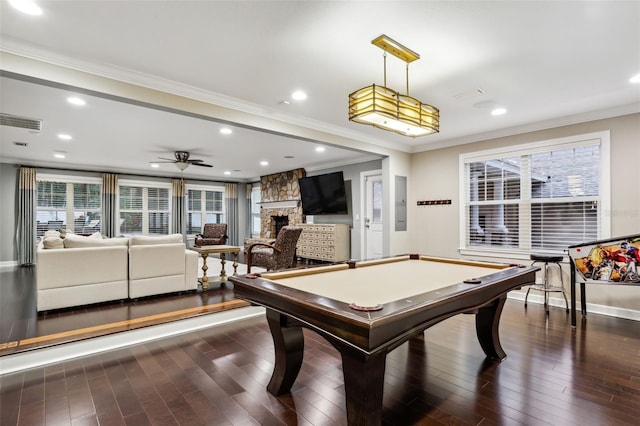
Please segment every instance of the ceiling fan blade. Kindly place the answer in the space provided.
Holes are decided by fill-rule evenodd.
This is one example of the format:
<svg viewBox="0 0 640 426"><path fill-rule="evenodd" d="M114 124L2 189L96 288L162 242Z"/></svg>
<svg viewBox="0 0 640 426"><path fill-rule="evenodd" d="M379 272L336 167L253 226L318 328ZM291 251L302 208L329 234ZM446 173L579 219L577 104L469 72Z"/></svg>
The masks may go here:
<svg viewBox="0 0 640 426"><path fill-rule="evenodd" d="M212 165L204 163L198 162L194 162L192 163L194 166L209 167L213 167Z"/></svg>
<svg viewBox="0 0 640 426"><path fill-rule="evenodd" d="M174 162L177 160L167 158L159 157L158 157L159 159L168 161L169 162Z"/></svg>
<svg viewBox="0 0 640 426"><path fill-rule="evenodd" d="M163 163L175 163L175 161L171 160L167 161L150 161L150 163L160 164Z"/></svg>
<svg viewBox="0 0 640 426"><path fill-rule="evenodd" d="M205 161L201 159L189 159L191 160L186 160L191 163L197 163Z"/></svg>

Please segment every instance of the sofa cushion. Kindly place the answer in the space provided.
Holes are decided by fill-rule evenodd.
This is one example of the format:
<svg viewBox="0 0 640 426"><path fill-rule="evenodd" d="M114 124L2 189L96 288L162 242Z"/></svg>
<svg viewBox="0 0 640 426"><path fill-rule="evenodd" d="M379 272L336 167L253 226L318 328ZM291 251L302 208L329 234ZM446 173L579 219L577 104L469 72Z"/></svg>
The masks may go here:
<svg viewBox="0 0 640 426"><path fill-rule="evenodd" d="M130 238L129 243L130 246L147 245L166 244L179 243L183 243L183 235L178 233L174 234L158 236L135 235Z"/></svg>
<svg viewBox="0 0 640 426"><path fill-rule="evenodd" d="M67 236L64 240L64 248L81 248L94 247L117 246L128 246L128 238L112 238L104 239L100 237L89 236L87 237L79 236L71 234Z"/></svg>
<svg viewBox="0 0 640 426"><path fill-rule="evenodd" d="M43 248L46 249L63 249L64 247L64 243L62 238L58 236L45 236L42 241L43 241Z"/></svg>

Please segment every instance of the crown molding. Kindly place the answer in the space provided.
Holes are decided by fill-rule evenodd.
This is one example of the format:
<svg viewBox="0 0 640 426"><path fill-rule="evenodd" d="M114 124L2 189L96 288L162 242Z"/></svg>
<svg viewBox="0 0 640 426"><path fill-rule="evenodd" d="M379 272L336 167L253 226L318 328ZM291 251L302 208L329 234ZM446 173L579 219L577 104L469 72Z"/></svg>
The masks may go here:
<svg viewBox="0 0 640 426"><path fill-rule="evenodd" d="M464 137L442 140L429 144L415 145L410 153L416 153L439 149L454 146L479 142L504 137L544 130L593 121L632 114L640 112L640 102L631 104L577 114L560 117L528 124L501 129L494 131L465 136Z"/></svg>
<svg viewBox="0 0 640 426"><path fill-rule="evenodd" d="M399 143L371 137L355 131L316 120L289 114L284 114L275 110L225 95L175 81L117 66L110 64L91 62L80 58L74 58L38 48L20 42L10 37L3 37L0 46L0 51L30 59L106 78L184 97L240 112L253 114L265 118L291 124L317 131L331 134L360 142L406 153L411 153L412 145L408 143Z"/></svg>

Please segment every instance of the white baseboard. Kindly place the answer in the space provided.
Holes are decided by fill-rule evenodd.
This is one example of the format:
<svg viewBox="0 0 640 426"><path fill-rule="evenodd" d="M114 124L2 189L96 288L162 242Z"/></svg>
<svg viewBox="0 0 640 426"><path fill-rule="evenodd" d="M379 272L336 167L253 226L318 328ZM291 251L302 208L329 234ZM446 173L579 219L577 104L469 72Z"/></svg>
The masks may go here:
<svg viewBox="0 0 640 426"><path fill-rule="evenodd" d="M595 304L587 303L587 314L599 314L619 318L640 321L640 311L617 307ZM540 294L536 294L530 293L527 302L530 303L544 304L544 296ZM563 298L555 297L549 297L549 305L557 307L565 308L565 302ZM512 292L507 295L509 299L524 301L526 294L521 292ZM576 300L576 309L580 316L581 305L580 301ZM567 294L567 298L569 299L569 294Z"/></svg>
<svg viewBox="0 0 640 426"><path fill-rule="evenodd" d="M125 332L121 332L106 336L70 343L8 355L0 357L0 376L24 370L61 362L80 357L87 356L132 345L217 326L224 324L248 319L264 315L265 308L251 306L172 322Z"/></svg>
<svg viewBox="0 0 640 426"><path fill-rule="evenodd" d="M18 265L17 261L0 261L0 268L6 268L13 267L17 267Z"/></svg>

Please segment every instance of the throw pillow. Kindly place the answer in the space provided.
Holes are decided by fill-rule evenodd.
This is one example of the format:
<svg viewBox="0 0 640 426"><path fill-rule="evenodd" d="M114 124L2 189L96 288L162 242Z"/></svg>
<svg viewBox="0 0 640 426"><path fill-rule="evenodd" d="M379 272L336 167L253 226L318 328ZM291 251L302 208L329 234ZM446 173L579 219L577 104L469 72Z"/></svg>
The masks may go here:
<svg viewBox="0 0 640 426"><path fill-rule="evenodd" d="M64 243L62 238L58 236L45 236L43 239L43 248L46 249L63 249L64 247Z"/></svg>
<svg viewBox="0 0 640 426"><path fill-rule="evenodd" d="M61 235L59 231L53 230L48 230L44 232L44 238L52 236L55 237L61 237Z"/></svg>

